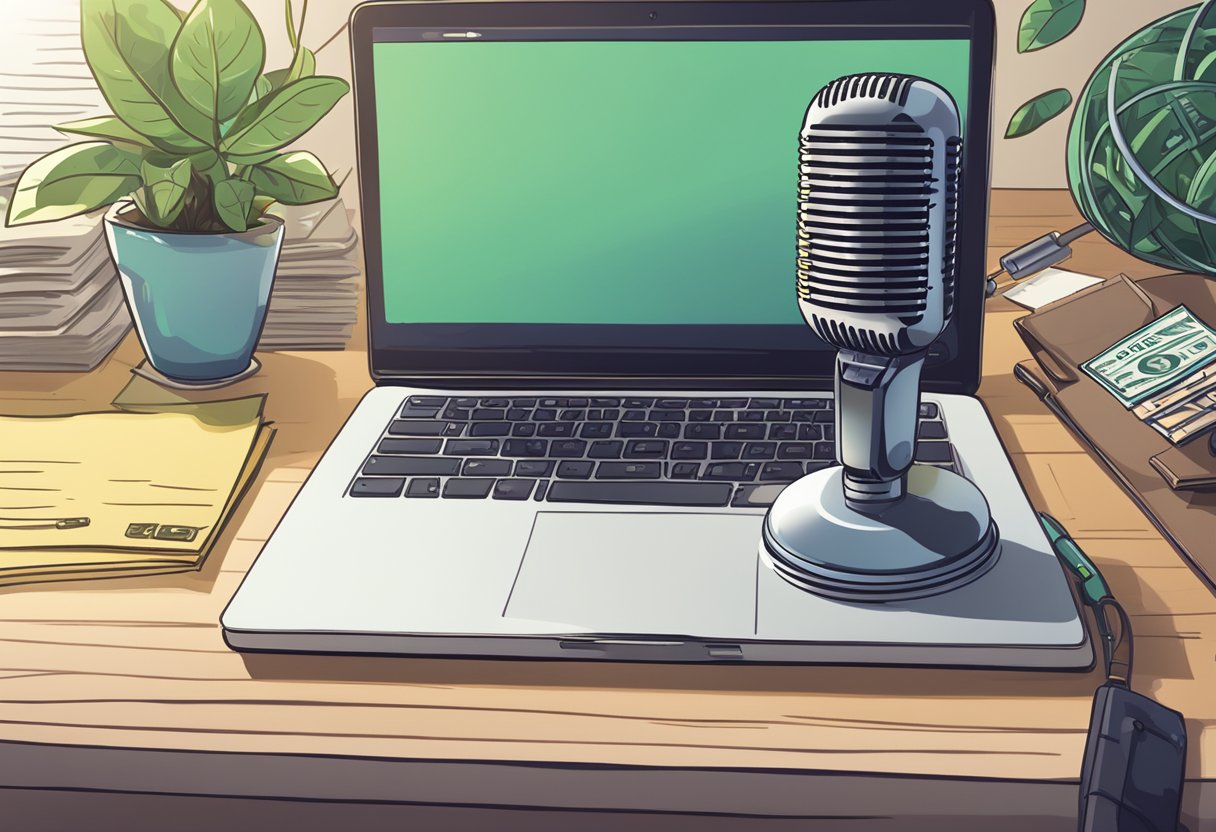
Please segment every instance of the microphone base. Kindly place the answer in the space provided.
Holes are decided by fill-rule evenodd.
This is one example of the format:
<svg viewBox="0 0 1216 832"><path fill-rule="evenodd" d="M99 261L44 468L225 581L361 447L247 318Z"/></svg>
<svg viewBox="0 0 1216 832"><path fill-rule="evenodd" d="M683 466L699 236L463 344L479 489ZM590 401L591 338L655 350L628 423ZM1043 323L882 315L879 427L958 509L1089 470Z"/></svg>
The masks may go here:
<svg viewBox="0 0 1216 832"><path fill-rule="evenodd" d="M906 496L881 510L858 511L845 502L841 466L823 469L797 480L782 491L766 515L760 552L769 565L788 582L817 595L850 602L877 603L921 598L948 592L979 578L995 564L999 553L999 537L982 493L966 478L933 466L913 465L908 474Z"/></svg>

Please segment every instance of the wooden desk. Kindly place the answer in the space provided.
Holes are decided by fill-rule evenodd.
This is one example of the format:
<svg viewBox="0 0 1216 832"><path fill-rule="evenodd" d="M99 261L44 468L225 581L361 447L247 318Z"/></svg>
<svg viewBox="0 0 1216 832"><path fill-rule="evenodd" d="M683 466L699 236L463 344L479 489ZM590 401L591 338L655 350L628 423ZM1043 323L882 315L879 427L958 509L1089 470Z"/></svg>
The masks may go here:
<svg viewBox="0 0 1216 832"><path fill-rule="evenodd" d="M370 384L361 336L345 353L264 354L264 370L236 391L268 391L267 413L280 430L263 472L215 551L199 572L166 577L21 587L0 591L0 809L3 818L42 819L45 828L223 828L353 828L608 829L641 823L647 828L849 830L1075 829L1075 786L1097 674L819 667L669 666L591 663L240 655L223 645L217 617L323 448ZM1136 687L1186 714L1191 739L1184 813L1192 831L1198 817L1216 820L1216 789L1198 781L1216 776L1216 600L1072 437L1010 373L1025 352L1010 324L1022 311L998 298L987 310L983 396L1034 505L1061 517L1100 565L1134 618L1138 643ZM8 412L69 412L103 405L120 389L141 352L132 338L104 366L88 376L0 374L0 399ZM994 193L990 261L1019 242L1078 221L1066 193L1025 191ZM1092 235L1077 244L1071 268L1102 274L1152 272Z"/></svg>

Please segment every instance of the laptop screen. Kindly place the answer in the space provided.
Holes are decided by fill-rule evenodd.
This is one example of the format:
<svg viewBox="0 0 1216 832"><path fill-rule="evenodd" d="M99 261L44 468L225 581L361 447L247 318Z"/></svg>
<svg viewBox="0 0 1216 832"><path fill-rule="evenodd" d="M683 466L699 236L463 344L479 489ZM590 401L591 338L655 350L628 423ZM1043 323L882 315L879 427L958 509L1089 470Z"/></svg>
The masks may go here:
<svg viewBox="0 0 1216 832"><path fill-rule="evenodd" d="M705 374L744 374L776 369L757 360L760 355L783 354L794 373L829 376L833 350L804 324L796 303L795 235L798 135L809 101L822 86L843 75L862 72L905 73L932 79L955 97L966 130L973 56L968 26L872 26L685 28L480 28L386 27L373 30L372 57L381 286L373 323L394 332L394 343L422 360L476 373L480 365L503 372L618 373L642 352L652 356L651 366L703 366ZM938 364L958 352L958 333L949 330L938 345Z"/></svg>

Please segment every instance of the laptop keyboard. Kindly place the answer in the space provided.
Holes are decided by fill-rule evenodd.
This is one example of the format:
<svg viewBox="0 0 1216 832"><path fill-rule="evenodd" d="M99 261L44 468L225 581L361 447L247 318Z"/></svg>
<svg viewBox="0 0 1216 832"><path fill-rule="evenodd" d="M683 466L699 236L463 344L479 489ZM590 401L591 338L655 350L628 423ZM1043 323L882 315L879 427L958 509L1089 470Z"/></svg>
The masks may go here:
<svg viewBox="0 0 1216 832"><path fill-rule="evenodd" d="M353 479L348 496L360 498L480 499L644 505L757 507L770 505L785 484L817 469L835 464L834 400L830 398L461 397L411 396L383 433ZM936 403L920 403L916 461L957 471L957 460Z"/></svg>

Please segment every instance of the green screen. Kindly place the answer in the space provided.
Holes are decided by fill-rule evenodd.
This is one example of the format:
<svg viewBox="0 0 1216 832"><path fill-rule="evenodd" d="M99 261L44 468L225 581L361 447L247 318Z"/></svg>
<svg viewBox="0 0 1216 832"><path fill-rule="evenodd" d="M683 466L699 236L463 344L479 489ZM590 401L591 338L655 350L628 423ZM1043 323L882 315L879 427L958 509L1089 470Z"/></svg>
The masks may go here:
<svg viewBox="0 0 1216 832"><path fill-rule="evenodd" d="M931 79L951 91L965 120L969 43L953 40L645 42L528 42L378 43L374 45L385 315L389 323L802 324L795 300L795 236L798 135L809 100L823 85L843 75L861 72L908 73Z"/></svg>

